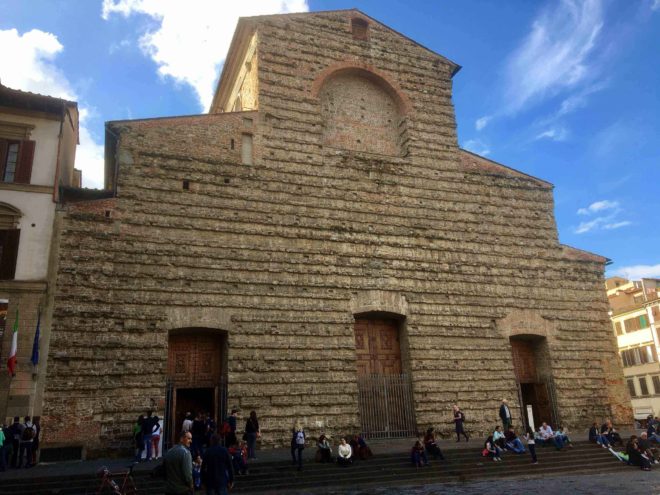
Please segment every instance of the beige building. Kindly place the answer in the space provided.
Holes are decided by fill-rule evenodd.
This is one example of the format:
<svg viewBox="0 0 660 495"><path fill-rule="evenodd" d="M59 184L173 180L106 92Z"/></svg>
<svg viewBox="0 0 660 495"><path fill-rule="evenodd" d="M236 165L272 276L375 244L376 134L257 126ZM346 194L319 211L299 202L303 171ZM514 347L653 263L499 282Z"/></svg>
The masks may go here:
<svg viewBox="0 0 660 495"><path fill-rule="evenodd" d="M80 175L73 169L78 138L78 108L75 102L8 88L0 85L0 353L2 365L0 376L0 417L4 420L15 415L40 415L52 311L52 292L56 249L55 215L61 186L80 186ZM12 331L18 310L18 325L17 370L14 377L9 376L5 369L12 339ZM32 365L31 358L39 313L41 314L40 329L40 356L37 366Z"/></svg>
<svg viewBox="0 0 660 495"><path fill-rule="evenodd" d="M148 408L165 418L166 440L174 438L186 411L204 411L221 418L236 405L243 419L252 408L259 414L263 446L288 445L293 420L301 420L312 438L323 432L336 436L361 431L371 438L410 436L434 424L444 435L452 435L451 405L458 403L468 415L470 433L480 436L497 425L500 400L508 398L516 424L529 405L537 422L546 421L585 431L592 422L612 416L618 424L633 423L629 399L608 318L603 273L606 258L558 243L552 184L459 148L452 98L453 79L460 66L357 10L338 11L243 18L239 21L209 114L111 122L106 124L106 184L114 198L66 204L61 213L62 237L43 417L45 449L67 448L74 456L101 455L110 449L130 450L133 423Z"/></svg>
<svg viewBox="0 0 660 495"><path fill-rule="evenodd" d="M635 419L644 420L649 415L660 416L660 365L658 357L660 353L660 279L650 278L632 281L619 277L613 277L606 280L607 297L610 303L610 314L623 366L625 378L632 402Z"/></svg>

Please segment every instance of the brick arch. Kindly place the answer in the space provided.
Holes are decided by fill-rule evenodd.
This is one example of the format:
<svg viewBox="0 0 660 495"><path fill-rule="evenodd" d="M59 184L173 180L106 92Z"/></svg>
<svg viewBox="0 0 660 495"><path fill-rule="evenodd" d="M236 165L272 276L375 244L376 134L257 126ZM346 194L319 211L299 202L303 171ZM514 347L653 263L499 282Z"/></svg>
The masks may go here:
<svg viewBox="0 0 660 495"><path fill-rule="evenodd" d="M347 61L337 63L327 67L318 74L313 83L311 89L311 95L317 99L322 88L329 79L341 75L353 74L372 81L387 91L394 100L398 103L400 112L404 115L409 115L412 109L412 105L409 99L405 93L396 82L383 72L371 65L356 61Z"/></svg>

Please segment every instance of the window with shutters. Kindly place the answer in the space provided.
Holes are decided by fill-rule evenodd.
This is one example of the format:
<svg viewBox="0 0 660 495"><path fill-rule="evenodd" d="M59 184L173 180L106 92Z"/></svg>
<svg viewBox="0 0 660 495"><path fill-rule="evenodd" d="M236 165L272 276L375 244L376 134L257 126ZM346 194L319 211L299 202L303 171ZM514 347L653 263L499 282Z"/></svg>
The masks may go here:
<svg viewBox="0 0 660 495"><path fill-rule="evenodd" d="M35 141L25 140L0 139L0 182L29 184L31 176L35 145Z"/></svg>
<svg viewBox="0 0 660 495"><path fill-rule="evenodd" d="M14 278L18 253L18 248L20 235L20 231L17 227L21 215L19 210L7 204L0 203L0 280L10 280Z"/></svg>
<svg viewBox="0 0 660 495"><path fill-rule="evenodd" d="M634 381L633 379L627 379L627 384L629 391L631 397L636 397L636 391Z"/></svg>
<svg viewBox="0 0 660 495"><path fill-rule="evenodd" d="M618 336L623 335L622 326L621 322L615 322L615 327L616 335Z"/></svg>
<svg viewBox="0 0 660 495"><path fill-rule="evenodd" d="M654 391L655 394L660 395L660 375L654 375L653 377L652 375L652 379Z"/></svg>
<svg viewBox="0 0 660 495"><path fill-rule="evenodd" d="M649 395L649 389L648 391L647 381L645 376L641 376L640 378L639 376L639 380L641 395L644 396Z"/></svg>

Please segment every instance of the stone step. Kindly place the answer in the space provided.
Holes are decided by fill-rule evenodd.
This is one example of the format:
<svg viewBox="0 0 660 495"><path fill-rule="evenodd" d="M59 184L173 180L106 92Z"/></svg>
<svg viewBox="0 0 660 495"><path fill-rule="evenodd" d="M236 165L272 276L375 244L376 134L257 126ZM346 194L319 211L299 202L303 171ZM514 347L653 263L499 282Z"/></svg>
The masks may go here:
<svg viewBox="0 0 660 495"><path fill-rule="evenodd" d="M395 484L400 483L416 484L428 482L444 482L517 476L539 475L583 470L587 467L589 472L607 472L624 468L631 469L616 459L607 451L588 444L583 444L561 452L548 448L537 449L540 463L532 466L529 454L505 454L503 462L496 462L482 457L473 450L446 450L447 461L432 461L432 466L418 469L412 466L406 453L397 452L377 456L367 461L357 461L353 466L346 468L327 464L307 463L303 472L299 472L287 461L258 462L252 465L249 476L236 478L235 492L263 492L279 493L291 489L301 489L322 486L362 486ZM93 474L80 474L64 478L60 476L36 477L4 480L0 487L0 495L54 494L66 495L94 493L100 481ZM162 480L152 479L142 465L134 477L141 494L162 493Z"/></svg>

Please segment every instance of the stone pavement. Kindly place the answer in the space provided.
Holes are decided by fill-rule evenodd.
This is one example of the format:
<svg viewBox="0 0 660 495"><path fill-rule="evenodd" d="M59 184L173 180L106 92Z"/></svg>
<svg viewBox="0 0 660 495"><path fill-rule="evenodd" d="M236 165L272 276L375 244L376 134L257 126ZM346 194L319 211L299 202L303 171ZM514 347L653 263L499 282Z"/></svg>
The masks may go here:
<svg viewBox="0 0 660 495"><path fill-rule="evenodd" d="M599 474L595 475L548 476L541 478L506 480L492 480L463 483L449 483L351 490L344 488L339 490L327 489L296 491L286 492L290 495L434 495L470 495L499 494L514 495L519 494L554 495L660 495L660 470L657 466L652 472L644 472L637 468L631 467L629 472L606 475Z"/></svg>

